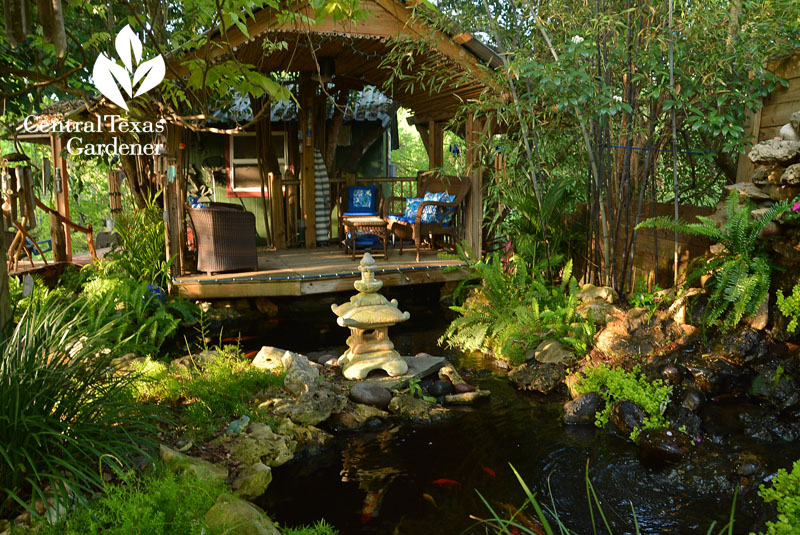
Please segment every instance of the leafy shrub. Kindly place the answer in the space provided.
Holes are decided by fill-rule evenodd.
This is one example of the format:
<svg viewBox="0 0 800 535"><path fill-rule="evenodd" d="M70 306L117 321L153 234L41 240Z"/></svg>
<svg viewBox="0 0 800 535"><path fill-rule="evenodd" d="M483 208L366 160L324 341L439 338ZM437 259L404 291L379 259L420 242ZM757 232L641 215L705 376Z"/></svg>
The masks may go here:
<svg viewBox="0 0 800 535"><path fill-rule="evenodd" d="M506 357L513 362L522 362L526 352L545 339L556 339L583 355L590 349L594 332L594 324L576 313L579 302L576 296L579 289L576 281L571 275L572 265L571 261L564 267L561 284L555 285L547 284L541 275L543 271L520 255L513 255L505 267L499 255L494 254L469 264L473 279L481 282L473 288L476 293L462 306L450 307L460 314L448 327L438 343L471 351L493 351L497 356ZM467 259L463 249L459 248L462 261Z"/></svg>
<svg viewBox="0 0 800 535"><path fill-rule="evenodd" d="M115 221L115 231L121 236L119 241L104 258L111 261L111 268L121 275L146 284L154 285L165 288L169 280L169 267L172 261L165 259L166 242L165 229L162 213L155 200L151 200L145 208L125 210Z"/></svg>
<svg viewBox="0 0 800 535"><path fill-rule="evenodd" d="M108 493L88 506L67 517L64 522L54 525L42 525L39 529L40 535L131 535L136 534L159 535L200 535L207 532L202 519L207 511L212 507L219 496L227 491L224 484L197 480L187 475L177 475L161 470L138 479L128 476L122 484L107 487Z"/></svg>
<svg viewBox="0 0 800 535"><path fill-rule="evenodd" d="M707 217L698 216L699 223L689 223L664 216L649 219L639 224L636 228L648 228L659 227L687 234L706 237L725 246L721 252L714 254L707 260L703 259L688 275L686 285L691 284L705 276L710 276L705 288L710 292L708 305L703 316L704 327L718 324L723 332L733 329L741 320L744 315L754 315L769 292L772 267L769 258L758 235L768 224L788 209L787 202L778 203L770 208L759 218L753 218L750 213L755 207L751 201L739 204L738 193L734 190L729 195L726 206L727 219L721 227Z"/></svg>
<svg viewBox="0 0 800 535"><path fill-rule="evenodd" d="M761 532L760 535L792 535L800 532L800 459L793 464L791 473L781 468L773 478L771 487L759 486L759 494L765 502L776 502L778 513L776 522L767 521L766 526L766 532Z"/></svg>
<svg viewBox="0 0 800 535"><path fill-rule="evenodd" d="M596 426L602 428L608 424L611 408L615 402L625 400L633 402L641 406L647 414L643 424L643 429L659 429L667 427L669 423L663 415L670 398L672 387L664 384L662 380L647 381L637 365L631 372L602 365L586 371L585 376L581 379L576 388L579 393L597 392L605 401L605 408L596 415ZM635 440L641 430L635 429L631 434L631 439Z"/></svg>
<svg viewBox="0 0 800 535"><path fill-rule="evenodd" d="M787 326L787 332L792 333L796 331L800 317L800 281L794 287L791 295L786 298L781 290L777 290L777 305L781 313L790 320Z"/></svg>
<svg viewBox="0 0 800 535"><path fill-rule="evenodd" d="M283 385L283 377L253 367L248 359L244 358L236 346L227 346L217 352L216 357L210 358L200 367L192 369L170 370L162 363L149 360L136 368L141 377L134 385L138 397L144 401L151 401L174 408L174 419L192 435L199 439L206 437L232 419L247 415L254 419L259 419L258 409L252 406L251 399L257 392Z"/></svg>
<svg viewBox="0 0 800 535"><path fill-rule="evenodd" d="M32 297L16 328L0 349L0 506L0 514L12 507L12 502L25 507L50 495L59 500L71 500L73 495L86 495L104 484L98 471L101 466L129 466L133 454L145 453L151 443L145 436L156 428L149 424L151 414L145 405L131 402L126 394L133 377L110 372L109 362L118 354L109 336L118 326L113 319L90 314L88 303L57 292L36 292Z"/></svg>

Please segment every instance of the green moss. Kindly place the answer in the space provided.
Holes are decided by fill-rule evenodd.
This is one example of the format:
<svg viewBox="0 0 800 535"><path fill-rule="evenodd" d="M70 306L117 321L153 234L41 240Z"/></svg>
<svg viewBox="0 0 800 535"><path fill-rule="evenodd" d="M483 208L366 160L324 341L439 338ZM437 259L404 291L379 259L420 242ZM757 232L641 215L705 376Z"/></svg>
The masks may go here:
<svg viewBox="0 0 800 535"><path fill-rule="evenodd" d="M633 402L641 406L647 414L643 424L643 429L661 429L669 426L669 422L663 415L670 398L672 387L664 384L660 379L650 382L646 379L637 365L631 372L602 365L586 371L586 376L580 380L576 387L577 391L582 394L590 392L595 392L601 395L605 401L605 409L597 413L596 420L596 425L602 428L608 424L611 408L615 402L625 400ZM631 439L635 440L641 430L635 429L631 434Z"/></svg>
<svg viewBox="0 0 800 535"><path fill-rule="evenodd" d="M135 383L136 395L142 401L154 402L172 409L172 418L191 436L198 440L205 438L232 420L247 414L253 421L265 421L251 400L258 392L278 387L283 384L283 375L277 375L253 367L236 346L227 346L219 350L216 357L209 359L200 367L190 370L183 369L171 370L163 363L149 360L136 366L142 377Z"/></svg>
<svg viewBox="0 0 800 535"><path fill-rule="evenodd" d="M227 491L224 484L216 484L205 481L201 482L187 475L179 475L160 470L139 479L131 478L128 482L107 487L108 492L105 496L68 516L62 523L50 525L41 522L39 535L129 535L136 534L159 535L199 535L204 532L203 516L221 494Z"/></svg>
<svg viewBox="0 0 800 535"><path fill-rule="evenodd" d="M793 464L791 473L781 468L773 478L771 487L760 486L759 494L765 502L776 502L778 515L776 522L766 522L766 532L762 532L758 535L791 535L800 533L800 459Z"/></svg>

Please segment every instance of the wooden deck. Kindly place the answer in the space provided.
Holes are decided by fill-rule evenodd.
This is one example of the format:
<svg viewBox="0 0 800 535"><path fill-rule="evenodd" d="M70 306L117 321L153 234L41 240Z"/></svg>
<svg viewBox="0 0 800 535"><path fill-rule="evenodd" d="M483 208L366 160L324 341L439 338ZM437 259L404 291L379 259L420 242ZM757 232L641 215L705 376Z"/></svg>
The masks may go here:
<svg viewBox="0 0 800 535"><path fill-rule="evenodd" d="M174 283L180 293L188 298L221 298L294 296L353 290L353 282L361 276L357 266L364 252L358 250L355 261L339 247L324 247L313 249L293 249L277 251L259 250L259 271L228 273L211 275L199 274L184 275L175 279ZM389 247L389 260L384 260L381 253L375 256L378 267L375 276L384 282L384 287L446 282L462 280L467 272L460 270L443 273L445 267L463 265L460 261L440 258L437 251L422 251L420 262L416 262L413 247L408 248L401 257L396 248Z"/></svg>

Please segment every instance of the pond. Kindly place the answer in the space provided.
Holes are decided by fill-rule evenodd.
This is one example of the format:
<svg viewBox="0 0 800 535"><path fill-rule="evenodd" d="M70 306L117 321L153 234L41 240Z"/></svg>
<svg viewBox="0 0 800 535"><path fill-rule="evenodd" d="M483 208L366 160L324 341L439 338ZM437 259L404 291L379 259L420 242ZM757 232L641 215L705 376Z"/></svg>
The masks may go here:
<svg viewBox="0 0 800 535"><path fill-rule="evenodd" d="M446 356L461 369L470 369L468 381L492 392L491 399L469 407L453 407L450 419L428 426L388 423L364 430L337 435L331 446L323 454L298 458L273 471L273 481L266 495L257 501L277 522L294 525L324 518L344 534L447 534L487 532L470 515L485 518L489 513L479 494L498 511L514 511L525 497L509 465L513 465L544 504L556 508L562 521L578 534L592 534L585 479L586 466L614 534L633 533L632 508L643 534L705 534L714 520L718 527L727 522L734 496L733 491L739 481L748 482L738 496L734 534L763 529L763 522L775 515L772 508L763 504L755 492L761 479L749 482L736 477L731 455L744 454L757 457L766 475L787 467L800 455L799 443L763 444L746 437L737 424L737 413L758 409L743 399L709 404L701 415L719 440L699 445L693 459L678 465L651 465L641 459L636 445L591 426L566 426L560 421L564 395L543 396L516 390L489 362L438 348L436 341L449 322L449 312L438 304L438 294L407 290L387 296L399 298L402 310L411 310L412 320L391 330L392 338L402 355L423 352ZM329 303L344 301L341 295L281 303L281 318L243 328L243 334L261 333L250 345L267 344L303 352L330 350L337 354L343 350L346 331L335 324Z"/></svg>

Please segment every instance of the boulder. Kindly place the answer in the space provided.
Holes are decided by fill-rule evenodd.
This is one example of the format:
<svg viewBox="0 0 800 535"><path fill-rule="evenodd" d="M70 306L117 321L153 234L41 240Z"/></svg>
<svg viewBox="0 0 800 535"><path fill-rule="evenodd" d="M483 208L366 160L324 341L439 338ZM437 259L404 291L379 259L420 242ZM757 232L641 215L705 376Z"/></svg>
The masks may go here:
<svg viewBox="0 0 800 535"><path fill-rule="evenodd" d="M207 461L180 453L170 448L165 445L161 444L159 450L161 458L167 468L174 472L179 473L188 474L199 480L215 483L225 482L228 475L227 469Z"/></svg>
<svg viewBox="0 0 800 535"><path fill-rule="evenodd" d="M693 387L688 387L678 396L680 406L694 413L699 412L705 403L705 398L701 391Z"/></svg>
<svg viewBox="0 0 800 535"><path fill-rule="evenodd" d="M616 430L620 434L626 438L630 436L634 429L641 429L646 413L639 405L630 401L624 400L614 404L611 409L609 419L612 430Z"/></svg>
<svg viewBox="0 0 800 535"><path fill-rule="evenodd" d="M692 441L687 435L675 429L650 429L642 431L637 439L637 443L642 449L642 453L647 457L661 461L670 462L676 462L688 455L692 447Z"/></svg>
<svg viewBox="0 0 800 535"><path fill-rule="evenodd" d="M800 163L789 165L783 173L780 178L780 183L786 185L795 186L800 185Z"/></svg>
<svg viewBox="0 0 800 535"><path fill-rule="evenodd" d="M273 406L276 415L290 417L295 423L306 425L316 425L328 419L334 413L341 412L347 404L347 398L343 395L328 389L318 388L313 391L302 395L297 399L285 399L277 400Z"/></svg>
<svg viewBox="0 0 800 535"><path fill-rule="evenodd" d="M466 384L466 382L459 374L452 365L446 365L439 369L438 374L439 378L443 380L448 380L456 387L459 385Z"/></svg>
<svg viewBox="0 0 800 535"><path fill-rule="evenodd" d="M319 378L319 370L310 363L307 357L295 354L288 351L281 357L281 364L286 373L284 381L284 387L295 396L302 396L302 395L315 392L317 388L317 382Z"/></svg>
<svg viewBox="0 0 800 535"><path fill-rule="evenodd" d="M693 412L681 406L676 406L672 403L666 411L666 417L671 423L673 428L680 430L693 439L701 440L703 429L703 422L702 418Z"/></svg>
<svg viewBox="0 0 800 535"><path fill-rule="evenodd" d="M750 372L747 368L722 358L707 357L701 359L695 364L687 366L688 371L692 374L695 386L706 396L714 396L722 394L733 394L745 392L749 385Z"/></svg>
<svg viewBox="0 0 800 535"><path fill-rule="evenodd" d="M296 424L291 419L285 418L280 423L277 430L279 434L287 436L293 439L297 444L295 450L295 454L300 453L311 455L315 455L323 451L333 437L331 434L313 426Z"/></svg>
<svg viewBox="0 0 800 535"><path fill-rule="evenodd" d="M763 189L764 192L770 196L768 197L774 201L789 201L800 195L800 186L796 185L789 186L784 184L778 185L774 184L770 184Z"/></svg>
<svg viewBox="0 0 800 535"><path fill-rule="evenodd" d="M786 123L781 127L779 131L779 135L783 140L790 141L800 141L800 137L790 123Z"/></svg>
<svg viewBox="0 0 800 535"><path fill-rule="evenodd" d="M204 520L210 531L218 535L280 535L279 531L263 511L252 503L237 497L223 494L206 514Z"/></svg>
<svg viewBox="0 0 800 535"><path fill-rule="evenodd" d="M610 287L599 287L592 284L584 284L579 291L576 296L582 303L587 303L600 300L612 304L618 301L619 297L616 291Z"/></svg>
<svg viewBox="0 0 800 535"><path fill-rule="evenodd" d="M519 388L523 390L532 390L547 394L554 390L565 378L564 367L559 364L525 364L512 369L508 376L511 381Z"/></svg>
<svg viewBox="0 0 800 535"><path fill-rule="evenodd" d="M794 111L790 116L789 124L790 124L796 133L800 134L800 111Z"/></svg>
<svg viewBox="0 0 800 535"><path fill-rule="evenodd" d="M768 165L766 166L757 166L752 176L752 182L758 186L765 186L771 183L776 184L780 183L781 178L787 168L779 165Z"/></svg>
<svg viewBox="0 0 800 535"><path fill-rule="evenodd" d="M119 243L120 235L116 232L101 231L96 234L95 239L95 249L109 248Z"/></svg>
<svg viewBox="0 0 800 535"><path fill-rule="evenodd" d="M265 297L257 297L254 301L255 306L258 312L271 318L277 316L279 311L278 306L272 301Z"/></svg>
<svg viewBox="0 0 800 535"><path fill-rule="evenodd" d="M751 182L741 182L723 187L728 191L737 191L740 199L749 199L757 201L770 199L770 195Z"/></svg>
<svg viewBox="0 0 800 535"><path fill-rule="evenodd" d="M349 396L355 403L366 405L383 409L387 408L392 398L392 394L389 390L377 384L367 382L363 382L355 385L350 389Z"/></svg>
<svg viewBox="0 0 800 535"><path fill-rule="evenodd" d="M569 401L564 404L564 422L567 424L594 424L596 413L600 410L604 403L603 398L597 393L591 392L582 395L574 400Z"/></svg>
<svg viewBox="0 0 800 535"><path fill-rule="evenodd" d="M433 382L427 389L427 393L431 396L438 398L448 395L455 394L455 387L450 381L446 379L442 380L441 379Z"/></svg>
<svg viewBox="0 0 800 535"><path fill-rule="evenodd" d="M379 422L389 417L389 413L372 406L355 403L350 407L346 408L344 411L333 416L331 420L331 425L335 431L346 429L350 430L359 428L371 422Z"/></svg>
<svg viewBox="0 0 800 535"><path fill-rule="evenodd" d="M272 467L283 465L293 457L297 445L296 441L286 436L274 433L268 425L261 423L251 423L248 429L248 433L237 440L231 448L231 455L233 459L244 464L251 465L259 462Z"/></svg>
<svg viewBox="0 0 800 535"><path fill-rule="evenodd" d="M470 392L452 394L444 396L445 403L450 404L469 404L481 399L487 398L490 396L491 392L487 390L474 390Z"/></svg>
<svg viewBox="0 0 800 535"><path fill-rule="evenodd" d="M800 400L800 385L792 378L787 376L783 369L779 372L777 368L768 368L763 370L752 380L751 387L751 394L760 398L764 399L777 408L781 410L797 405Z"/></svg>
<svg viewBox="0 0 800 535"><path fill-rule="evenodd" d="M231 486L235 494L243 499L250 500L254 499L264 494L272 480L271 468L259 462L247 467L238 474L234 480Z"/></svg>
<svg viewBox="0 0 800 535"><path fill-rule="evenodd" d="M533 357L537 361L546 364L555 364L564 363L568 364L572 362L576 359L576 355L563 346L558 340L544 340L535 348Z"/></svg>
<svg viewBox="0 0 800 535"><path fill-rule="evenodd" d="M748 158L754 163L761 164L772 164L776 163L785 164L793 163L800 159L800 142L796 141L787 141L772 139L754 145L748 154Z"/></svg>
<svg viewBox="0 0 800 535"><path fill-rule="evenodd" d="M287 353L292 353L285 350L270 346L263 346L261 348L252 361L252 366L267 371L273 372L282 368L281 358Z"/></svg>
<svg viewBox="0 0 800 535"><path fill-rule="evenodd" d="M396 395L389 404L389 411L403 417L419 423L429 423L440 420L447 416L450 413L445 409L435 404L414 397L406 393Z"/></svg>
<svg viewBox="0 0 800 535"><path fill-rule="evenodd" d="M760 303L759 307L753 315L744 317L743 321L750 325L750 327L756 330L764 330L767 326L769 319L769 294Z"/></svg>
<svg viewBox="0 0 800 535"><path fill-rule="evenodd" d="M680 385L683 379L683 373L676 365L672 364L666 364L661 368L660 373L660 378L665 381L666 384L670 384L674 386Z"/></svg>
<svg viewBox="0 0 800 535"><path fill-rule="evenodd" d="M587 320L590 316L593 323L598 326L603 326L610 322L614 321L623 317L624 313L620 308L612 304L602 300L596 300L580 305L576 310L577 314Z"/></svg>

